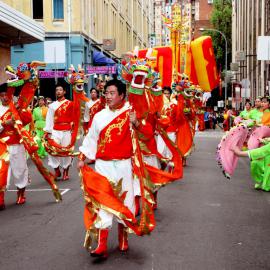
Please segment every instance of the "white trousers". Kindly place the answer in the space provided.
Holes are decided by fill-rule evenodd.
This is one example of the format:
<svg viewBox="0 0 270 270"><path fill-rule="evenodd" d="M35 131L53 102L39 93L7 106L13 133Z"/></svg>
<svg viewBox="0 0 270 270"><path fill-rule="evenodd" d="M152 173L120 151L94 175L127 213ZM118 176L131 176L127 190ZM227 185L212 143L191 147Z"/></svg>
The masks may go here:
<svg viewBox="0 0 270 270"><path fill-rule="evenodd" d="M144 162L147 164L157 168L161 168L160 167L159 161L156 155L151 155L149 156L143 156ZM134 178L133 184L134 188L134 196L141 196L140 183L138 178Z"/></svg>
<svg viewBox="0 0 270 270"><path fill-rule="evenodd" d="M133 214L135 211L135 206L133 188L133 181L132 172L131 159L121 160L105 161L98 158L95 163L95 170L102 175L108 178L113 185L117 185L122 178L122 192L128 191L127 192L124 202L124 205L128 207ZM113 219L113 215L105 210L100 209L98 213L98 221L95 225L96 228L104 229L112 226ZM119 219L118 222L122 223Z"/></svg>
<svg viewBox="0 0 270 270"><path fill-rule="evenodd" d="M69 167L71 164L72 158L70 157L59 157L48 155L48 165L52 167L53 168L58 168L59 166L65 169ZM71 142L71 132L69 131L63 131L53 130L51 136L51 138L55 140L58 144L60 144L65 147L66 146Z"/></svg>
<svg viewBox="0 0 270 270"><path fill-rule="evenodd" d="M169 150L161 136L159 134L157 141L157 145L158 151L163 157L168 158L172 158L172 154L170 150ZM167 133L169 138L175 143L176 141L176 133L174 132L169 132Z"/></svg>
<svg viewBox="0 0 270 270"><path fill-rule="evenodd" d="M12 145L8 146L9 156L10 161L9 165L7 181L7 187L9 187L11 182L11 175L13 175L14 183L16 187L21 189L26 187L28 183L28 168L27 163L26 152L24 147L23 144L14 144L16 145Z"/></svg>

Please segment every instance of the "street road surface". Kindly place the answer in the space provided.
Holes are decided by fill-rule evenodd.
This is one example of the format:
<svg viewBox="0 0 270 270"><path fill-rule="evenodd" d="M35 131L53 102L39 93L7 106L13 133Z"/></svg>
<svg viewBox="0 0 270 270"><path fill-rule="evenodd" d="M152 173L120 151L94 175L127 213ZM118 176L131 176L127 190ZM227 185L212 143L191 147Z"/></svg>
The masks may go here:
<svg viewBox="0 0 270 270"><path fill-rule="evenodd" d="M230 180L225 179L215 161L215 150L221 135L221 131L207 131L196 136L196 149L188 159L183 179L162 189L159 193L159 207L156 213L157 227L151 236L139 237L131 235L129 239L130 249L127 254L121 254L117 249L117 226L113 227L109 237L109 259L102 262L94 261L83 247L85 231L83 221L83 201L80 183L75 167L73 166L70 181L58 183L64 198L62 203L55 203L52 194L31 163L30 167L32 182L27 193L27 203L22 206L15 205L16 191L7 191L6 202L6 210L0 213L0 270L30 270L34 269L45 270L101 269L158 270L196 270L200 269L205 270L242 270L270 269L269 253L270 249L270 193L254 190L249 171L249 160L241 159L234 177Z"/></svg>

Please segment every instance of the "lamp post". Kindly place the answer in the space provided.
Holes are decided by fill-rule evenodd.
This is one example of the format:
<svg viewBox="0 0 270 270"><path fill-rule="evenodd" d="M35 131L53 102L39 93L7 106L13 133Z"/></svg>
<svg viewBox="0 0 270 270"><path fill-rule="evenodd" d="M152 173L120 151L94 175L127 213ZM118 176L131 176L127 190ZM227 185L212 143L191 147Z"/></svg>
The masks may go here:
<svg viewBox="0 0 270 270"><path fill-rule="evenodd" d="M199 31L212 31L217 32L224 38L225 42L225 77L224 81L225 85L225 108L227 104L227 79L226 81L227 75L227 41L226 37L224 33L218 30L214 29L199 28Z"/></svg>

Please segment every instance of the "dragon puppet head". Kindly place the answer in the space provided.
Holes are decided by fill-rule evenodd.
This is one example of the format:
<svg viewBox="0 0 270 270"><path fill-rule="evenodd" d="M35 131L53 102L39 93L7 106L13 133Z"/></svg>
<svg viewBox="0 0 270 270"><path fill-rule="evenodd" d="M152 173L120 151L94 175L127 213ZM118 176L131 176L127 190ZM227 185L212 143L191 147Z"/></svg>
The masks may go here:
<svg viewBox="0 0 270 270"><path fill-rule="evenodd" d="M88 83L88 79L86 75L85 76L84 68L83 70L79 64L78 67L78 71L76 71L73 65L71 65L68 72L65 73L65 81L73 86L73 90L78 93L82 93L84 89L84 84L87 83Z"/></svg>
<svg viewBox="0 0 270 270"><path fill-rule="evenodd" d="M17 105L20 109L24 109L28 107L32 100L39 83L37 67L42 66L42 67L46 66L46 63L38 61L32 61L31 63L27 63L23 62L18 65L17 70L10 65L6 66L5 71L8 77L7 83L8 87L7 93L11 98L15 92L15 88L22 86L18 98Z"/></svg>
<svg viewBox="0 0 270 270"><path fill-rule="evenodd" d="M160 77L158 72L157 74L157 78L156 82L152 87L150 91L152 99L154 104L155 112L157 112L161 113L164 103L164 98L161 83Z"/></svg>
<svg viewBox="0 0 270 270"><path fill-rule="evenodd" d="M172 84L172 89L174 94L181 94L186 99L191 99L195 97L197 92L198 87L197 87L190 82L187 75L183 74L180 74L181 78L181 80Z"/></svg>
<svg viewBox="0 0 270 270"><path fill-rule="evenodd" d="M196 85L195 88L196 91L195 92L194 98L197 100L202 100L203 99L203 95L204 93L202 89L201 89L199 85Z"/></svg>
<svg viewBox="0 0 270 270"><path fill-rule="evenodd" d="M42 66L43 67L47 65L43 62L37 61L32 61L31 63L27 63L23 62L18 65L17 69L14 69L11 65L7 65L5 69L5 71L8 77L7 84L11 87L17 87L22 85L26 82L28 82L32 83L36 86L38 85L37 66Z"/></svg>
<svg viewBox="0 0 270 270"><path fill-rule="evenodd" d="M135 94L142 95L145 89L149 89L155 85L158 79L158 73L154 71L152 63L152 59L148 55L143 59L138 59L138 51L136 47L134 51L135 52L127 54L129 56L128 63L124 60L118 67L118 78L124 83L129 85L128 91Z"/></svg>
<svg viewBox="0 0 270 270"><path fill-rule="evenodd" d="M149 98L149 91L157 84L159 79L159 75L153 68L153 60L149 52L145 58L138 59L138 50L136 47L133 52L128 54L129 59L123 61L118 67L118 79L124 83L128 85L128 98L130 103L133 107L137 114L137 117L142 118L150 111L153 107Z"/></svg>

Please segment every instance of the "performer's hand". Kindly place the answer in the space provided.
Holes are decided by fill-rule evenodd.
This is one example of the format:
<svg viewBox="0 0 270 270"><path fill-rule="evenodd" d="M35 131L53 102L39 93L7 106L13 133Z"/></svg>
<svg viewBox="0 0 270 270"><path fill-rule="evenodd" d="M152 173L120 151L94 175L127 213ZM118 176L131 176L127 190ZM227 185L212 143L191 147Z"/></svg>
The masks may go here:
<svg viewBox="0 0 270 270"><path fill-rule="evenodd" d="M136 127L138 127L140 123L139 122L136 116L136 112L132 111L130 111L130 122Z"/></svg>
<svg viewBox="0 0 270 270"><path fill-rule="evenodd" d="M79 170L85 165L84 161L80 160L79 160L77 164L77 169Z"/></svg>
<svg viewBox="0 0 270 270"><path fill-rule="evenodd" d="M50 134L49 132L44 132L44 137L47 138L51 135Z"/></svg>
<svg viewBox="0 0 270 270"><path fill-rule="evenodd" d="M234 152L235 154L236 155L241 157L248 156L248 152L246 151L241 151L241 149L237 146L235 146L230 149L230 150Z"/></svg>
<svg viewBox="0 0 270 270"><path fill-rule="evenodd" d="M13 119L9 119L11 120L6 120L5 123L7 125L13 126L15 122Z"/></svg>
<svg viewBox="0 0 270 270"><path fill-rule="evenodd" d="M237 146L232 146L230 150L234 152L235 153L237 153L241 151L239 147L236 145Z"/></svg>

